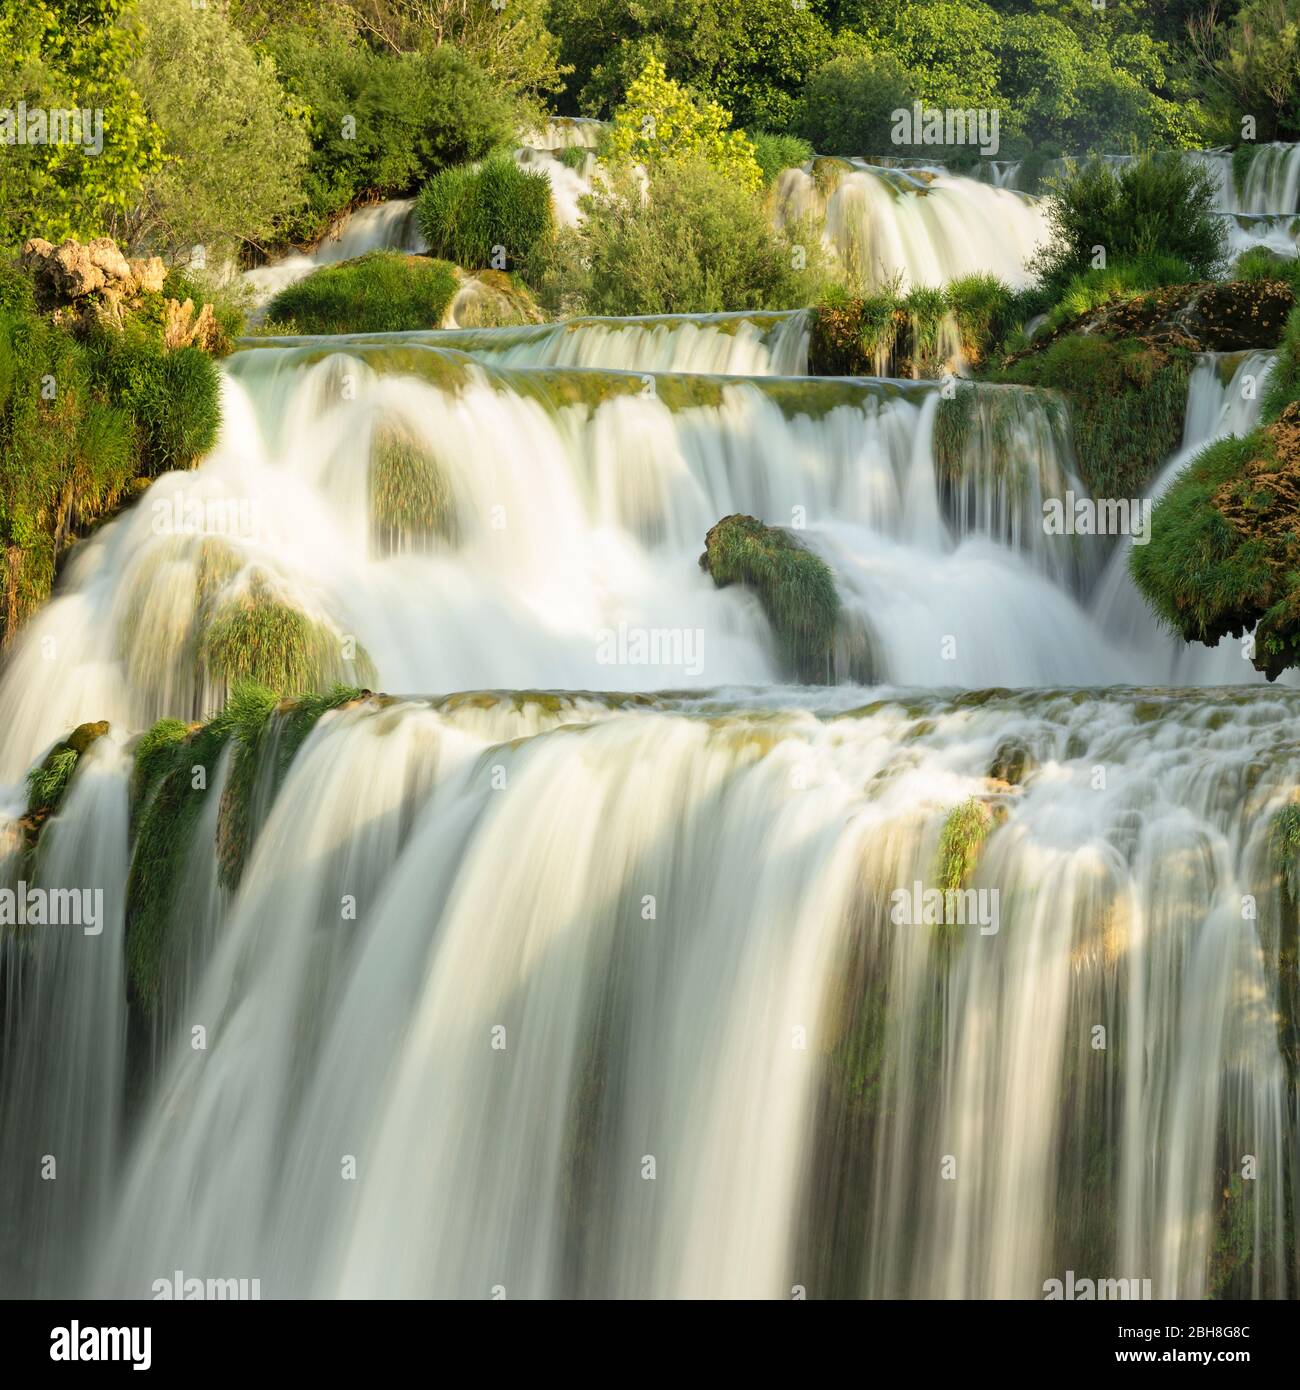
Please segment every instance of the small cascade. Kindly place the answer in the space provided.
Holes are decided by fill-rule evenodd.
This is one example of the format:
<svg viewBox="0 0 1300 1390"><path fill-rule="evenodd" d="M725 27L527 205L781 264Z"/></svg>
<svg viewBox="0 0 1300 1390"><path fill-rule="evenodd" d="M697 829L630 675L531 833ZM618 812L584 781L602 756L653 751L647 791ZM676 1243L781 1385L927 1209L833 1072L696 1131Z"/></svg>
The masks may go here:
<svg viewBox="0 0 1300 1390"><path fill-rule="evenodd" d="M316 269L355 258L375 250L393 249L422 254L428 247L419 232L415 217L415 199L409 198L385 201L352 211L308 254L292 254L272 263L245 272L243 279L252 291L255 303L264 305L283 289L305 278Z"/></svg>
<svg viewBox="0 0 1300 1390"><path fill-rule="evenodd" d="M1036 201L1014 192L934 168L891 168L859 161L821 159L808 168L787 169L779 175L774 192L777 224L787 228L814 227L851 280L871 288L928 286L941 287L967 274L990 272L1016 287L1029 283L1028 260L1047 234L1043 211Z"/></svg>
<svg viewBox="0 0 1300 1390"><path fill-rule="evenodd" d="M805 376L807 369L812 312L794 311L667 315L621 318L573 318L552 324L468 330L444 330L401 335L400 342L465 353L480 361L506 367L570 367L673 374L694 373L746 376ZM332 348L383 343L385 335L338 335L327 340ZM301 336L277 338L269 336L249 341L248 346L294 346L305 341Z"/></svg>
<svg viewBox="0 0 1300 1390"><path fill-rule="evenodd" d="M1129 575L1130 541L1125 541L1113 554L1094 596L1091 612L1114 641L1135 652L1163 655L1163 673L1156 677L1163 685L1220 685L1250 680L1251 663L1243 658L1241 642L1225 637L1214 649L1187 643L1163 630ZM1193 459L1215 440L1248 433L1259 421L1259 402L1266 377L1276 358L1271 352L1201 354L1190 377L1182 446L1157 477L1148 491L1150 499L1157 500ZM1296 683L1294 671L1279 678L1286 684Z"/></svg>

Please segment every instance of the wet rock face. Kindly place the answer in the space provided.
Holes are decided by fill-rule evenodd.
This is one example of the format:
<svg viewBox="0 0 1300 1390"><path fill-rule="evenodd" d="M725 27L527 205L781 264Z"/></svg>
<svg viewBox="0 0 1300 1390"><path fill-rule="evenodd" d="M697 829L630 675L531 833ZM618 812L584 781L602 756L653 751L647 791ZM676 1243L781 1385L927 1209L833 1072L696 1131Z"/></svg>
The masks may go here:
<svg viewBox="0 0 1300 1390"><path fill-rule="evenodd" d="M51 308L74 303L96 293L111 301L132 299L142 293L160 293L164 284L167 269L159 256L128 261L111 238L100 237L83 244L74 239L67 240L57 247L41 238L31 238L23 247L21 264L33 274L39 301Z"/></svg>
<svg viewBox="0 0 1300 1390"><path fill-rule="evenodd" d="M1287 316L1296 304L1294 291L1285 281L1213 282L1168 287L1117 304L1100 307L1070 326L1072 330L1119 338L1139 338L1153 343L1185 347L1198 352L1240 350L1274 346L1280 341Z"/></svg>

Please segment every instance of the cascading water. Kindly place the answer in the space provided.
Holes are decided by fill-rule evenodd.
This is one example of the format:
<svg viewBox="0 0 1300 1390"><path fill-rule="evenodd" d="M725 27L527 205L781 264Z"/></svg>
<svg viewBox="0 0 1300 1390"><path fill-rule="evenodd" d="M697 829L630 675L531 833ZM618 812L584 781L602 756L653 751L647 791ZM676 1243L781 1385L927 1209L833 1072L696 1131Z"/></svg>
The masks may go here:
<svg viewBox="0 0 1300 1390"><path fill-rule="evenodd" d="M0 1287L9 1292L145 1296L165 1277L256 1279L272 1295L585 1295L1038 1297L1051 1277L1149 1278L1156 1297L1293 1293L1298 1081L1285 984L1297 906L1273 856L1270 828L1300 776L1291 691L1131 689L1203 678L1198 656L1133 623L1136 595L1113 537L1048 534L1043 506L1083 490L1059 403L1022 388L968 387L959 446L943 430L939 384L806 379L802 315L584 322L534 329L262 342L227 362L220 443L195 471L159 479L140 503L77 547L57 595L20 635L0 681L0 886L104 887L104 931L0 927ZM160 718L204 719L226 692L213 628L254 593L302 614L322 673L401 696L359 696L326 713L284 768L291 706L271 713L248 793L228 747L182 840L157 1000L127 982L126 876L151 870L128 739ZM855 648L836 688L789 687L765 610L743 587L717 588L696 562L708 527L738 510L790 528L831 565ZM1266 357L1200 363L1190 385L1186 449L1251 424ZM45 825L23 816L22 775L77 724L108 719ZM927 919L923 890L948 881L956 812L982 826L964 926ZM397 443L436 506L419 533L387 503L379 463ZM253 839L237 883L224 877L229 808L248 794ZM623 639L638 632L673 639L643 663ZM1261 681L1241 660L1214 680Z"/></svg>

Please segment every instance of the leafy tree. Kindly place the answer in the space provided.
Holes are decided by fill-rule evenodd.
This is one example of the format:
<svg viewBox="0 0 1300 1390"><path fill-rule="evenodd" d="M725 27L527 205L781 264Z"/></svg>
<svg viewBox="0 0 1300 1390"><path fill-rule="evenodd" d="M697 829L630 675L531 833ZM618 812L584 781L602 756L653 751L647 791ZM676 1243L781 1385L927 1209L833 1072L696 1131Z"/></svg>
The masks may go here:
<svg viewBox="0 0 1300 1390"><path fill-rule="evenodd" d="M991 107L997 104L999 67L997 52L1000 27L999 15L980 0L935 0L931 3L902 7L886 37L889 48L921 84L921 99L939 105Z"/></svg>
<svg viewBox="0 0 1300 1390"><path fill-rule="evenodd" d="M795 117L795 127L821 154L855 155L885 150L890 147L893 110L908 108L920 94L916 81L893 54L886 53L861 56L845 55L831 60L818 69L807 85Z"/></svg>
<svg viewBox="0 0 1300 1390"><path fill-rule="evenodd" d="M1192 27L1192 43L1200 73L1207 86L1212 103L1229 139L1241 138L1240 117L1253 116L1257 124L1256 139L1300 139L1300 0L1248 0L1228 23L1219 5L1212 3Z"/></svg>
<svg viewBox="0 0 1300 1390"><path fill-rule="evenodd" d="M146 177L159 166L162 156L160 133L148 118L144 103L129 74L136 35L124 19L127 0L0 0L0 107L15 112L21 101L29 109L102 111L102 150L95 153L75 143L6 144L0 164L0 243L11 247L36 234L57 242L71 236L85 238L104 233L113 215L125 211L135 200Z"/></svg>
<svg viewBox="0 0 1300 1390"><path fill-rule="evenodd" d="M652 54L660 58L669 77L726 104L740 124L781 130L788 124L806 75L832 52L830 32L822 18L823 0L796 5L789 0L552 0L551 21L561 39L563 60L574 68L569 87L571 105L589 115L609 116Z"/></svg>
<svg viewBox="0 0 1300 1390"><path fill-rule="evenodd" d="M146 179L140 201L123 219L122 228L131 245L147 244L186 261L193 246L220 255L242 241L259 242L273 238L286 213L301 201L300 183L310 146L304 124L290 116L270 59L257 56L221 10L214 6L194 8L188 0L140 0L138 14L145 31L131 73L164 140L165 163Z"/></svg>
<svg viewBox="0 0 1300 1390"><path fill-rule="evenodd" d="M711 100L695 101L684 87L667 77L662 62L652 55L629 89L625 103L616 110L607 148L610 159L639 162L652 166L664 160L700 159L732 177L741 187L753 190L761 187L763 176L752 143L743 131L730 129L730 114Z"/></svg>

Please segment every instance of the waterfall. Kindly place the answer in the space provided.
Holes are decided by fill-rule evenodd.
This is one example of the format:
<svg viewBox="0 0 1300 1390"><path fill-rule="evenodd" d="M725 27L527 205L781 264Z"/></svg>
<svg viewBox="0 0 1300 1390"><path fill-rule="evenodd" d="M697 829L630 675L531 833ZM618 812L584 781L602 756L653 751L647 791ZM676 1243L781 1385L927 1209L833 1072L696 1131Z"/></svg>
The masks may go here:
<svg viewBox="0 0 1300 1390"><path fill-rule="evenodd" d="M1285 1173L1296 1139L1270 998L1285 908L1267 850L1267 823L1300 772L1293 750L1279 756L1274 730L1297 713L1295 698L1047 691L970 701L915 694L811 711L776 695L718 700L494 697L362 704L327 717L301 751L269 816L137 1126L120 1184L91 1208L63 1266L27 1271L68 1291L144 1297L171 1272L261 1280L264 1295L683 1296L1034 1296L1065 1271L1151 1279L1156 1297L1284 1291ZM971 890L997 893L985 915L953 929L899 921L914 882L930 882L945 812L974 795L998 811ZM1012 785L987 776L1011 742L1027 759ZM1225 1178L1248 1154L1260 1165L1249 1191ZM1259 933L1242 927L1243 894L1259 903ZM1224 1232L1245 1225L1246 1248L1224 1254Z"/></svg>
<svg viewBox="0 0 1300 1390"><path fill-rule="evenodd" d="M740 314L581 321L519 329L254 340L224 363L222 434L196 470L160 477L137 503L83 541L0 670L0 890L103 888L103 931L0 926L0 1291L145 1298L172 1275L259 1280L263 1296L1038 1297L1053 1277L1149 1279L1155 1297L1284 1297L1294 1292L1293 1212L1299 1133L1287 982L1298 910L1271 831L1300 774L1290 723L1298 702L1228 650L1184 649L1158 630L1129 579L1123 537L1055 534L1043 522L1051 504L1086 496L1061 401L1031 388L806 377L806 314ZM293 703L270 707L260 736L200 763L205 799L166 845L176 882L152 995L135 979L127 894L161 852L134 738L159 719L210 720L231 680L213 631L254 602L292 616L316 687L363 685L292 742ZM767 610L745 586L718 588L697 562L710 526L737 511L787 529L831 568L850 657L836 686L790 686ZM1190 379L1184 445L1153 486L1155 496L1206 441L1252 427L1269 353L1201 357ZM107 719L49 820L26 814L24 773L77 725ZM237 879L228 876L227 816L244 806L249 844ZM926 917L937 884L955 892L960 921Z"/></svg>

